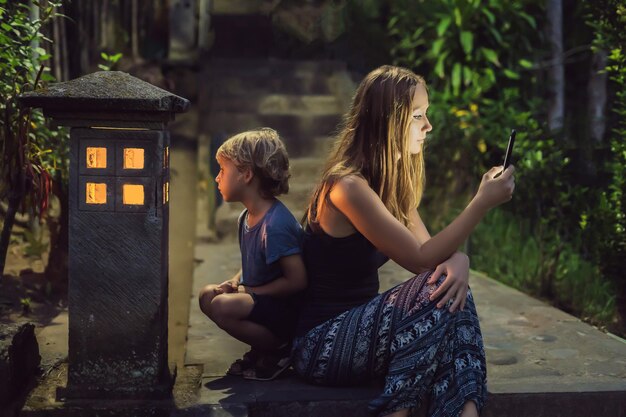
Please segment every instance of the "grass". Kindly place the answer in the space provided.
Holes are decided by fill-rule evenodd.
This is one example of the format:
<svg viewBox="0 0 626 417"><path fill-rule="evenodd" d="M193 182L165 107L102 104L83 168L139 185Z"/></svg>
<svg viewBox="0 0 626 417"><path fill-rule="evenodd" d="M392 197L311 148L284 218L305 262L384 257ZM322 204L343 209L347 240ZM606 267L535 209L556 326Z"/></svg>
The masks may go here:
<svg viewBox="0 0 626 417"><path fill-rule="evenodd" d="M604 279L598 267L585 260L570 243L561 241L558 237L540 233L527 222L516 218L501 210L493 210L482 222L471 237L470 254L473 269L480 271L497 280L530 294L547 300L562 309L600 327L612 327L616 319L616 297L615 292L608 280Z"/></svg>

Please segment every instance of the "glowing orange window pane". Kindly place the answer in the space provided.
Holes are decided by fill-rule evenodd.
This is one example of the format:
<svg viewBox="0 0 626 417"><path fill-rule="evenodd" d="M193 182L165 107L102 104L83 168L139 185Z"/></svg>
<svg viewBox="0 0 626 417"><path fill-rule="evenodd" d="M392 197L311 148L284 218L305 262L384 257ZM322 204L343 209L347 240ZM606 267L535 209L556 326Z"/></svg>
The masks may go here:
<svg viewBox="0 0 626 417"><path fill-rule="evenodd" d="M107 155L106 148L98 147L86 147L86 154L87 168L106 168L107 164L106 163L106 159Z"/></svg>
<svg viewBox="0 0 626 417"><path fill-rule="evenodd" d="M163 155L163 167L164 169L168 168L169 164L169 147L165 147Z"/></svg>
<svg viewBox="0 0 626 417"><path fill-rule="evenodd" d="M127 184L123 184L123 204L130 205L144 205L144 185Z"/></svg>
<svg viewBox="0 0 626 417"><path fill-rule="evenodd" d="M86 204L106 204L106 183L91 183L87 182L86 185Z"/></svg>
<svg viewBox="0 0 626 417"><path fill-rule="evenodd" d="M144 169L144 148L124 148L124 169Z"/></svg>
<svg viewBox="0 0 626 417"><path fill-rule="evenodd" d="M166 204L169 200L169 182L167 182L163 184L163 204Z"/></svg>

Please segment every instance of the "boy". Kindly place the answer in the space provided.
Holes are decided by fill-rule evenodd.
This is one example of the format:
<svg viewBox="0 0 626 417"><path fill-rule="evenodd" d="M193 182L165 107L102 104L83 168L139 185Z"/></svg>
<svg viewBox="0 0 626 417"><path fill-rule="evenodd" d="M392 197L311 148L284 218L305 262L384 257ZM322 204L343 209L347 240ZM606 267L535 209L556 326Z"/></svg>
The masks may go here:
<svg viewBox="0 0 626 417"><path fill-rule="evenodd" d="M250 379L271 380L289 367L290 345L297 319L298 293L304 290L307 284L306 274L301 254L302 228L292 214L275 196L288 192L289 164L287 152L276 131L267 127L241 133L229 139L218 149L216 158L220 166L220 171L216 178L219 191L226 202L239 201L246 207L239 217L238 232L243 267L234 277L218 285L209 285L203 288L199 295L200 307L205 314L230 335L251 346L251 350L231 365L228 373Z"/></svg>

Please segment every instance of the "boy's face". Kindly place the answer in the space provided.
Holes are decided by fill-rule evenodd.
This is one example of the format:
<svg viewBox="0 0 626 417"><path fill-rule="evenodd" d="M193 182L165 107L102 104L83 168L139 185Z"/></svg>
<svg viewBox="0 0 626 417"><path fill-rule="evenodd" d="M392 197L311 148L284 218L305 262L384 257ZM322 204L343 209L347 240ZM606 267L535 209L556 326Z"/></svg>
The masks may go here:
<svg viewBox="0 0 626 417"><path fill-rule="evenodd" d="M238 168L230 159L217 157L217 161L220 166L220 170L215 179L219 190L224 200L228 202L237 201L241 201L242 193L246 185L245 172L240 171Z"/></svg>

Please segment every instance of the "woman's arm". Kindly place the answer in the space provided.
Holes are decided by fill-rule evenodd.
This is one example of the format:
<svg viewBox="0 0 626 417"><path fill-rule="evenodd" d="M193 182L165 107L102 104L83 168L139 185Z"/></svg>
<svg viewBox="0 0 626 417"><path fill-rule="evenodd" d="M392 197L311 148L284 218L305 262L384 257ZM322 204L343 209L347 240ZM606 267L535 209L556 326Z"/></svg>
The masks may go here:
<svg viewBox="0 0 626 417"><path fill-rule="evenodd" d="M422 242L418 235L426 236L427 232L424 226L414 225L416 235L396 219L386 208L376 193L372 190L364 179L357 176L349 176L342 179L334 186L330 193L330 199L333 204L347 219L351 224L382 252L406 269L414 273L422 272L424 267L433 268L450 257L467 237L489 209L511 198L514 185L512 174L514 169L510 167L497 178L493 177L502 168L496 167L484 175L478 193L466 208L449 226L433 237Z"/></svg>
<svg viewBox="0 0 626 417"><path fill-rule="evenodd" d="M431 285L436 283L440 276L444 274L446 275L444 282L432 293L430 299L434 300L442 296L437 305L438 308L443 307L449 299L454 298L454 301L450 307L450 311L453 312L457 309L463 310L466 302L466 297L469 286L469 258L466 254L457 251L450 257L436 267L429 279L427 283ZM413 234L422 244L430 239L430 235L416 209L410 216L411 224L409 228Z"/></svg>
<svg viewBox="0 0 626 417"><path fill-rule="evenodd" d="M420 244L422 244L431 238L430 234L428 231L417 210L415 210L410 213L409 217L411 222L409 228Z"/></svg>
<svg viewBox="0 0 626 417"><path fill-rule="evenodd" d="M301 254L296 254L283 257L278 260L283 274L282 276L266 284L254 287L246 287L246 292L252 292L259 295L264 294L272 295L277 297L290 295L305 289L307 284L307 276Z"/></svg>

